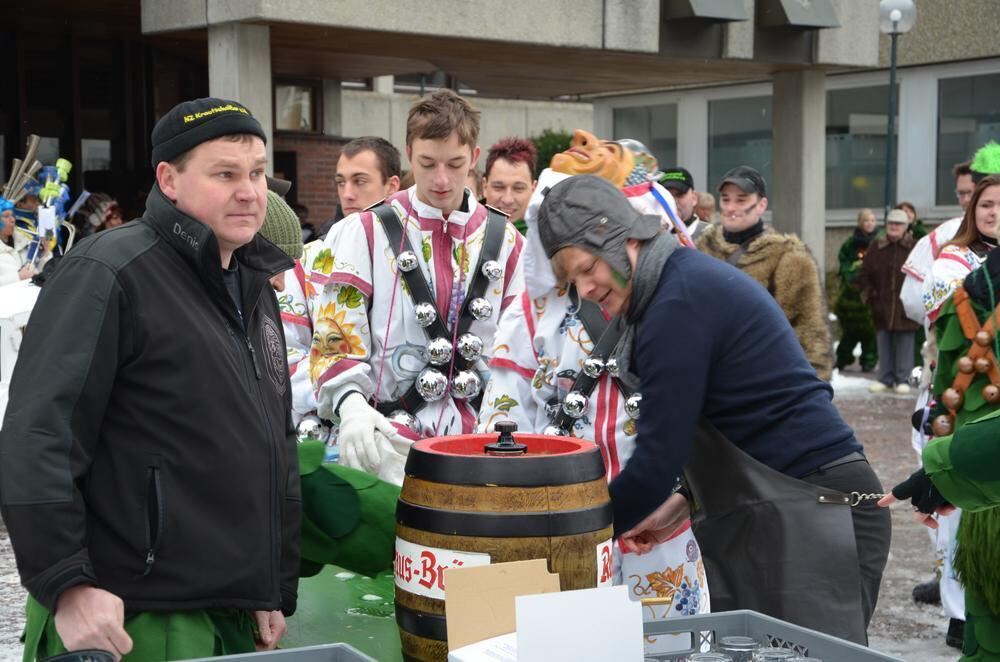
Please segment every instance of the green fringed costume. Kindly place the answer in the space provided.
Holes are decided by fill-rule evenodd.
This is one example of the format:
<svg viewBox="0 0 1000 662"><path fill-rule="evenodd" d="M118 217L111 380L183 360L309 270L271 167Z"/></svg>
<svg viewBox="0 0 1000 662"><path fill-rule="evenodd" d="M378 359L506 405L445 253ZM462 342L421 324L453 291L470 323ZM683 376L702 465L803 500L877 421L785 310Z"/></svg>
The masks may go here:
<svg viewBox="0 0 1000 662"><path fill-rule="evenodd" d="M400 488L379 479L374 475L335 464L323 464L324 446L321 442L305 441L298 446L303 505L303 518L301 534L301 577L310 577L320 572L325 564L336 565L358 573L373 576L392 567L395 537L395 512Z"/></svg>
<svg viewBox="0 0 1000 662"><path fill-rule="evenodd" d="M836 352L836 367L841 370L854 362L853 350L857 344L861 343L862 351L860 362L863 369L873 369L878 361L876 336L870 309L862 300L856 284L864 254L870 242L877 233L865 234L858 228L842 245L838 254L840 287L834 310L840 323L841 337Z"/></svg>
<svg viewBox="0 0 1000 662"><path fill-rule="evenodd" d="M951 503L964 509L958 535L954 567L966 590L966 619L962 661L1000 660L1000 507L1000 435L1000 404L990 404L984 398L981 390L991 382L989 375L976 372L965 393L962 406L955 411L954 435L937 437L923 451L924 468L942 495ZM935 326L940 351L933 393L940 402L942 392L951 387L958 370L958 361L973 344L965 337L954 297L944 305ZM980 308L970 301L979 324L989 318L989 311ZM942 415L947 412L940 405L934 416Z"/></svg>

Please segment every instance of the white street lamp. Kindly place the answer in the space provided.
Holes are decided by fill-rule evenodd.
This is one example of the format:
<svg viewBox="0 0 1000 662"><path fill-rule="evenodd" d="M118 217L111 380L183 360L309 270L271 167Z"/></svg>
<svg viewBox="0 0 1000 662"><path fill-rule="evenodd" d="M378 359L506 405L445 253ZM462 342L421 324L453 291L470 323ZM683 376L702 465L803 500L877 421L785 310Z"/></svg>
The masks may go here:
<svg viewBox="0 0 1000 662"><path fill-rule="evenodd" d="M884 212L883 221L886 217L893 204L895 171L895 150L894 146L896 105L896 79L897 37L911 30L916 22L916 9L913 0L880 0L880 32L890 35L891 43L888 122L886 144L886 158Z"/></svg>

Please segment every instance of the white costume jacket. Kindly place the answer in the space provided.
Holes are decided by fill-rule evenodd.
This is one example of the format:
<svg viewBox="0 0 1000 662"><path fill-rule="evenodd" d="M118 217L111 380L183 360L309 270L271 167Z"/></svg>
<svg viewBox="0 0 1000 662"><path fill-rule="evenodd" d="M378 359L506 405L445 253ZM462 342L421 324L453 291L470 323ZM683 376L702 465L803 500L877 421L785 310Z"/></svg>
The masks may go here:
<svg viewBox="0 0 1000 662"><path fill-rule="evenodd" d="M314 258L308 278L318 293L312 313L313 329L308 369L320 417L332 419L338 403L351 391L358 391L376 403L396 400L406 392L427 363L427 334L415 319L413 301L396 266L396 260L380 221L372 212L360 212L341 221ZM448 317L447 326L454 330L454 321L464 301L484 242L488 211L467 191L467 211L455 210L445 221L440 210L419 201L414 187L394 194L387 201L398 215L418 261L418 268L434 293L438 310ZM508 222L498 261L503 267L503 277L491 282L484 296L493 307L490 317L473 322L469 331L482 339L488 355L501 313L523 293L524 281L520 261L523 239ZM418 429L413 436L434 436L473 432L477 415L469 402L448 396L425 405L417 411ZM485 386L488 356L484 355L480 365ZM447 376L449 364L439 368Z"/></svg>

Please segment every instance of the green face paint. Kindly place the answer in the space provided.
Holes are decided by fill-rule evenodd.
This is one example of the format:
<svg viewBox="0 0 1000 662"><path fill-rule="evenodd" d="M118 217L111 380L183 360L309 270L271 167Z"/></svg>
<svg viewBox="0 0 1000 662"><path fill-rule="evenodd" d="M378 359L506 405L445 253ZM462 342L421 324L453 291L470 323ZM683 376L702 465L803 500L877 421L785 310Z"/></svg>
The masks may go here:
<svg viewBox="0 0 1000 662"><path fill-rule="evenodd" d="M628 285L628 279L617 271L613 269L611 270L612 276L615 282L619 287L624 288Z"/></svg>

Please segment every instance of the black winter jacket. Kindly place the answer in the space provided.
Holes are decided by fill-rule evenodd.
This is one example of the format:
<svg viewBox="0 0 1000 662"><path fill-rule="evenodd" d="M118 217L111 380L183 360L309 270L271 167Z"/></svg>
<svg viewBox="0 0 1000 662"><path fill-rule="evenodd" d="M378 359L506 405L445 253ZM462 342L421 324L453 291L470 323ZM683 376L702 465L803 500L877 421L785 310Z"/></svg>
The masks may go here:
<svg viewBox="0 0 1000 662"><path fill-rule="evenodd" d="M180 211L154 187L143 218L82 241L64 259L42 291L28 325L11 384L11 395L0 437L0 488L3 510L24 587L44 606L52 610L61 592L88 582L122 597L127 611L168 611L226 607L293 612L296 604L301 501L283 332L277 302L267 278L293 266L287 256L260 236L234 253L240 267L245 330L224 284L216 239L210 228Z"/></svg>

